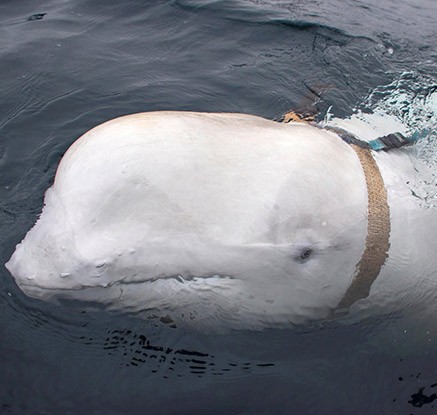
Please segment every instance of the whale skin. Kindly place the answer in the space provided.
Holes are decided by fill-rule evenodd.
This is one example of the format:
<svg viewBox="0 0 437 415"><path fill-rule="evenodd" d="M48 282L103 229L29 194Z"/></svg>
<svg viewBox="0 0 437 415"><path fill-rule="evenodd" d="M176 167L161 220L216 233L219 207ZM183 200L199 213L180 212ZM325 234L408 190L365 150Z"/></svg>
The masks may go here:
<svg viewBox="0 0 437 415"><path fill-rule="evenodd" d="M168 112L136 113L108 121L89 131L72 144L61 160L52 186L46 192L42 214L17 248L6 266L25 295L46 300L63 298L104 303L110 310L121 310L143 316L168 316L179 325L254 329L287 326L326 318L339 302L350 285L358 262L364 252L367 228L367 189L363 170L355 152L333 132L304 123L278 123L253 115L217 113ZM368 297L353 304L352 309L386 308L392 311L435 295L437 265L435 261L437 217L435 209L423 209L410 189L419 178L413 150L398 149L374 154L388 194L391 228L388 257Z"/></svg>

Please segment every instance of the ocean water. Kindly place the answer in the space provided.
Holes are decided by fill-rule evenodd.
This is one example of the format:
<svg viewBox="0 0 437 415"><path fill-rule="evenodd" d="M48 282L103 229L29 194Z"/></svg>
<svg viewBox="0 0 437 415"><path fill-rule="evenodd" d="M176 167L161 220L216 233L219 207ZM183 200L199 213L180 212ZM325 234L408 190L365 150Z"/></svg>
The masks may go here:
<svg viewBox="0 0 437 415"><path fill-rule="evenodd" d="M272 0L197 1L191 0L110 2L83 0L1 1L0 6L0 91L0 263L4 264L41 212L44 192L51 184L61 155L84 132L106 120L129 113L156 110L224 111L250 113L274 119L319 91L318 117L345 117L358 112L380 111L399 118L410 130L426 130L430 132L415 146L418 154L430 168L432 178L424 184L423 203L433 208L436 202L437 44L436 27L437 3L433 0L317 0L312 2ZM437 414L437 320L432 314L418 319L404 313L368 317L347 326L334 322L286 330L269 330L219 335L192 333L163 326L151 326L133 316L85 310L80 303L55 305L28 298L18 289L4 265L0 266L0 414L228 414Z"/></svg>

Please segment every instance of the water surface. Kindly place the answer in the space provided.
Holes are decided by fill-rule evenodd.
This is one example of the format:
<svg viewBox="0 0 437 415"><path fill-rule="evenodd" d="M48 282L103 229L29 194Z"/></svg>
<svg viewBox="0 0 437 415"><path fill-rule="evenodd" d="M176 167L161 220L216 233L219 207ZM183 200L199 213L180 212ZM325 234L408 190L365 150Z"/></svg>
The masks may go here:
<svg viewBox="0 0 437 415"><path fill-rule="evenodd" d="M253 0L247 1L191 0L110 2L4 0L0 6L0 88L2 92L0 111L0 264L5 262L41 212L44 192L51 183L59 160L69 145L89 128L114 117L135 112L157 110L181 110L242 112L273 118L298 105L312 90L323 90L319 117L329 113L343 117L360 108L366 111L380 107L404 120L412 128L430 128L430 133L417 149L430 166L436 168L435 136L436 46L436 4L433 0L377 1L346 0L312 1ZM435 316L411 316L407 313L371 317L346 326L330 323L295 329L213 336L189 333L163 326L151 327L133 316L110 314L104 310L90 313L80 304L52 305L24 297L2 265L0 284L0 413L9 414L276 414L429 414L437 412L437 326ZM429 193L426 203L434 201L435 193Z"/></svg>

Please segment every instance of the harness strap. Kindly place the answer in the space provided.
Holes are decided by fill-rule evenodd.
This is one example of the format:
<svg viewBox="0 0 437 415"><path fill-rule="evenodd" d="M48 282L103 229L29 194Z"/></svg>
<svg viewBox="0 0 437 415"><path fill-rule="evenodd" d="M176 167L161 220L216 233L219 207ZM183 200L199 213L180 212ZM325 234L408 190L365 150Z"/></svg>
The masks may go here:
<svg viewBox="0 0 437 415"><path fill-rule="evenodd" d="M398 132L389 134L369 141L368 142L358 139L355 135L340 128L331 126L322 126L318 124L311 124L321 128L334 132L338 135L346 142L349 144L355 144L362 148L377 151L388 151L392 149L414 144L423 134L423 133L416 132L407 137Z"/></svg>
<svg viewBox="0 0 437 415"><path fill-rule="evenodd" d="M334 311L334 315L341 315L347 313L348 308L357 301L368 297L372 285L378 276L388 256L390 231L390 213L385 185L377 164L372 155L372 150L376 150L376 143L379 150L388 150L388 145L384 147L388 142L394 145L390 148L400 147L406 144L405 138L399 133L393 134L368 142L360 140L354 135L344 130L329 126L323 127L334 132L354 150L361 164L365 177L368 196L368 216L367 233L364 252L356 267L352 282L348 289ZM401 138L405 139L401 145Z"/></svg>
<svg viewBox="0 0 437 415"><path fill-rule="evenodd" d="M290 111L282 115L278 122L288 123L291 122L302 122L309 123L319 128L335 132L338 135L346 142L350 144L355 144L362 148L369 149L376 151L388 151L392 149L407 146L416 143L419 139L424 137L428 134L428 130L418 131L406 136L399 132L389 134L385 136L382 136L367 142L359 139L353 134L338 127L326 125L324 126L318 123L314 122L314 113L310 111L302 112Z"/></svg>
<svg viewBox="0 0 437 415"><path fill-rule="evenodd" d="M355 302L368 296L370 291L371 286L379 274L382 267L388 257L390 230L390 212L387 200L387 194L381 174L377 165L369 149L365 149L360 147L355 144L350 144L351 148L355 151L360 161L365 177L367 187L368 199L368 215L367 234L365 244L365 249L361 258L357 264L355 274L351 284L336 308L335 314L341 314Z"/></svg>

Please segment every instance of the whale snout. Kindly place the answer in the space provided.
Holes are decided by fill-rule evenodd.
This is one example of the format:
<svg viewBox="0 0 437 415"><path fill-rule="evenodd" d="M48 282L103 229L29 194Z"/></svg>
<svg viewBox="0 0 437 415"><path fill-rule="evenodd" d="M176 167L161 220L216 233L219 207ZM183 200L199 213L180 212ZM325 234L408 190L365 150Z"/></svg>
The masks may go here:
<svg viewBox="0 0 437 415"><path fill-rule="evenodd" d="M74 274L78 264L77 254L74 248L74 238L67 225L64 214L50 188L46 194L46 206L41 216L33 227L27 234L21 243L17 245L15 251L5 266L12 275L21 290L32 296L35 290L71 289L78 285ZM55 208L58 208L56 214L52 214Z"/></svg>
<svg viewBox="0 0 437 415"><path fill-rule="evenodd" d="M56 263L56 255L41 251L39 246L33 247L29 247L31 241L25 240L17 246L15 251L10 259L5 265L14 278L17 285L25 294L35 297L34 294L39 292L43 289L47 290L54 289L72 288L74 284L71 280L71 274L67 272L59 272L53 264Z"/></svg>

